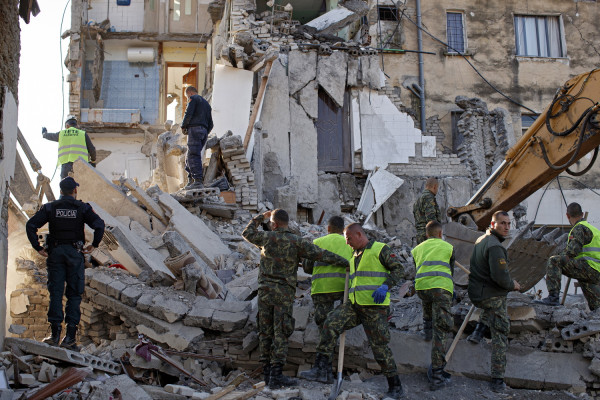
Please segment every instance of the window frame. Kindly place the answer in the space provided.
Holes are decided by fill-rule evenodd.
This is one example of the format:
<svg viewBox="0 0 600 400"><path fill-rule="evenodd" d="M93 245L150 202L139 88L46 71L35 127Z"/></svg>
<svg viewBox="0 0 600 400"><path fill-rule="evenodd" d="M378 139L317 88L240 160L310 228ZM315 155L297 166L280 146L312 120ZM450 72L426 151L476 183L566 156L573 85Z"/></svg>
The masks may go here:
<svg viewBox="0 0 600 400"><path fill-rule="evenodd" d="M447 46L446 51L447 49L447 54L463 54L467 53L468 46L467 45L467 36L466 25L465 12L462 10L457 10L451 9L446 11L446 39L449 46L457 47L450 43L450 39L448 25L449 20L448 17L449 14L458 14L462 17L460 19L461 23L463 44L463 49L461 53L451 49Z"/></svg>
<svg viewBox="0 0 600 400"><path fill-rule="evenodd" d="M399 12L397 7L390 5L381 5L377 6L377 16L379 21L399 22ZM382 16L386 16L388 15L392 17L390 18L381 18Z"/></svg>
<svg viewBox="0 0 600 400"><path fill-rule="evenodd" d="M567 50L564 26L563 21L562 14L513 14L513 23L515 46L515 56L525 58L559 59L563 59L567 58ZM518 35L519 31L518 26L519 26L517 18L535 18L536 28L536 32L537 54L534 55L530 54L519 54L519 39ZM559 56L541 55L540 46L539 20L544 18L546 27L545 38L548 55L550 52L548 37L547 20L550 18L557 18L558 37L559 37L558 43L560 47L559 51L560 55ZM523 42L526 44L526 36L524 36ZM526 35L526 30L523 28L523 34Z"/></svg>

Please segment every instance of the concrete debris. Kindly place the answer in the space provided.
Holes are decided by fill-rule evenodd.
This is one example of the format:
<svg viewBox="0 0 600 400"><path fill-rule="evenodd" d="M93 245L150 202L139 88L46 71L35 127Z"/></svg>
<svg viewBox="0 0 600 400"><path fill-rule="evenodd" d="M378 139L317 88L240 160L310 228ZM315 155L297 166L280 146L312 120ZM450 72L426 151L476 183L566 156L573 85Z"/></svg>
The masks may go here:
<svg viewBox="0 0 600 400"><path fill-rule="evenodd" d="M367 4L362 1L352 0L346 2L334 9L305 24L309 27L314 28L314 33L335 33L355 21L366 15L369 9Z"/></svg>

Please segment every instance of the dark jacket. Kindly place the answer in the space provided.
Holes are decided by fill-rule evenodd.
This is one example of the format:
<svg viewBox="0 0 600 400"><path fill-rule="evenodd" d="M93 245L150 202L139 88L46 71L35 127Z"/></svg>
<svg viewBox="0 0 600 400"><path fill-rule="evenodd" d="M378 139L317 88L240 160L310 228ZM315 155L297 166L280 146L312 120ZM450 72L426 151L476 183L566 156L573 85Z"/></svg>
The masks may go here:
<svg viewBox="0 0 600 400"><path fill-rule="evenodd" d="M195 94L190 97L181 126L184 129L195 126L201 126L205 128L209 134L213 128L213 122L211 112L211 107L205 99L199 95Z"/></svg>
<svg viewBox="0 0 600 400"><path fill-rule="evenodd" d="M514 283L508 271L508 263L507 250L503 247L501 243L505 239L494 231L490 230L476 241L470 261L470 271L468 288L469 298L474 302L481 301L493 297L505 296L514 289Z"/></svg>

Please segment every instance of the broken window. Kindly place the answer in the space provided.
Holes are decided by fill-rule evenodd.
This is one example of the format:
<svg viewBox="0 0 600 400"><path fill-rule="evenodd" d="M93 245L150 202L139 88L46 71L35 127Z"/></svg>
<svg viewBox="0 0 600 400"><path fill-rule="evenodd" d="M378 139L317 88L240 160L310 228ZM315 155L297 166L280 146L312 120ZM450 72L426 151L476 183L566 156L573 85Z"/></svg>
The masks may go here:
<svg viewBox="0 0 600 400"><path fill-rule="evenodd" d="M566 57L566 50L563 42L561 22L559 16L515 16L515 27L516 55L521 56L544 57L549 57L553 58Z"/></svg>
<svg viewBox="0 0 600 400"><path fill-rule="evenodd" d="M387 6L379 6L378 9L378 14L379 20L384 21L398 21L398 15L397 11L395 7Z"/></svg>
<svg viewBox="0 0 600 400"><path fill-rule="evenodd" d="M465 42L465 34L463 18L463 13L459 12L447 12L447 31L448 53L463 53L466 47Z"/></svg>
<svg viewBox="0 0 600 400"><path fill-rule="evenodd" d="M529 128L535 121L537 118L537 116L532 114L523 114L522 116L521 114L521 119L522 133L525 133Z"/></svg>

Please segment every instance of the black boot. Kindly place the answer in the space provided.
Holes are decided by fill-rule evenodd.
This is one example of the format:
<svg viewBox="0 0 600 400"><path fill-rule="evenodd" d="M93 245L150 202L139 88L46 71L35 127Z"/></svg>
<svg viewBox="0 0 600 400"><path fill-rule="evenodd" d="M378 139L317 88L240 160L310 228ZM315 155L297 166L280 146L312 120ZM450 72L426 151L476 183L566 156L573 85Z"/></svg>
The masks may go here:
<svg viewBox="0 0 600 400"><path fill-rule="evenodd" d="M495 392L502 392L506 390L506 385L503 379L501 378L492 378L490 384L490 389Z"/></svg>
<svg viewBox="0 0 600 400"><path fill-rule="evenodd" d="M60 342L60 337L62 329L62 327L60 323L51 323L51 336L44 338L43 341L45 343L54 346L58 346Z"/></svg>
<svg viewBox="0 0 600 400"><path fill-rule="evenodd" d="M389 398L396 399L400 399L404 393L399 377L400 376L396 375L391 377L387 377L388 385L388 391L385 396Z"/></svg>
<svg viewBox="0 0 600 400"><path fill-rule="evenodd" d="M269 385L271 369L271 365L270 362L265 362L263 365L263 374L265 385Z"/></svg>
<svg viewBox="0 0 600 400"><path fill-rule="evenodd" d="M478 323L475 329L470 336L468 336L467 340L472 343L477 344L479 344L482 338L484 337L487 326L482 323Z"/></svg>
<svg viewBox="0 0 600 400"><path fill-rule="evenodd" d="M428 342L432 340L433 331L432 328L432 321L430 320L423 320L424 327L423 330L423 336L424 340Z"/></svg>
<svg viewBox="0 0 600 400"><path fill-rule="evenodd" d="M269 388L274 389L278 389L284 387L297 386L297 380L291 378L286 376L282 372L283 368L283 364L279 363L271 364L271 371L269 381Z"/></svg>
<svg viewBox="0 0 600 400"><path fill-rule="evenodd" d="M322 383L333 383L333 371L332 367L331 362L328 357L321 353L317 353L314 366L309 371L304 371L299 374L300 378L306 379L312 381L318 381Z"/></svg>
<svg viewBox="0 0 600 400"><path fill-rule="evenodd" d="M451 384L451 375L446 372L443 368L432 369L431 364L428 373L428 377L430 385L430 390L433 391L440 389L447 385Z"/></svg>
<svg viewBox="0 0 600 400"><path fill-rule="evenodd" d="M79 351L79 348L76 343L76 339L77 325L69 324L68 324L66 328L66 334L62 341L60 345L60 347L68 349L74 351Z"/></svg>
<svg viewBox="0 0 600 400"><path fill-rule="evenodd" d="M190 179L188 183L185 187L184 190L192 190L205 188L201 180L197 180L193 178L191 179Z"/></svg>
<svg viewBox="0 0 600 400"><path fill-rule="evenodd" d="M539 304L551 306L559 306L560 304L559 295L555 293L549 293L549 295L545 298L541 300L534 300L534 303Z"/></svg>

